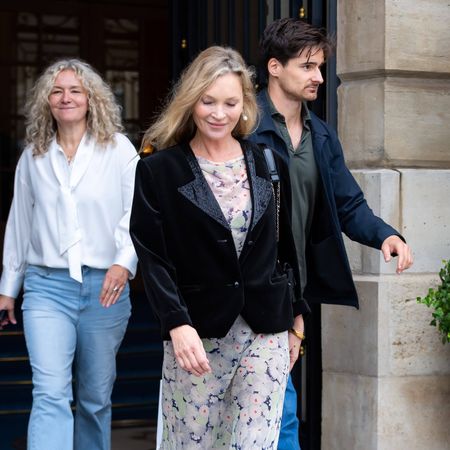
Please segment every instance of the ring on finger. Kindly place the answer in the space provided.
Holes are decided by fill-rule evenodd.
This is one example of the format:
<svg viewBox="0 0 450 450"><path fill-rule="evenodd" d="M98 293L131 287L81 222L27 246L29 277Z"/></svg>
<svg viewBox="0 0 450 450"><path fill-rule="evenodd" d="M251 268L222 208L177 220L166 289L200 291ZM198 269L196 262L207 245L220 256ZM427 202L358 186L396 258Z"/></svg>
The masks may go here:
<svg viewBox="0 0 450 450"><path fill-rule="evenodd" d="M119 291L119 287L117 286L116 286L112 289L112 293L113 291L114 293L118 291Z"/></svg>

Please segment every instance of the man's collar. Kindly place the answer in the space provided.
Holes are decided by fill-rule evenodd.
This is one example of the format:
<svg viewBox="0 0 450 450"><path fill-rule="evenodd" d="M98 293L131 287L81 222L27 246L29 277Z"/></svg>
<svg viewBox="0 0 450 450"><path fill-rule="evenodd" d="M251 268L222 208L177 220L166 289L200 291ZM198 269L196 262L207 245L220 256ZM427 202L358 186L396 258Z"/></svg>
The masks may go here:
<svg viewBox="0 0 450 450"><path fill-rule="evenodd" d="M275 120L285 122L285 117L277 110L270 97L267 88L261 93L264 95L268 109L270 112L271 117ZM302 102L301 116L303 121L303 125L305 125L308 129L310 128L311 116L306 102Z"/></svg>
<svg viewBox="0 0 450 450"><path fill-rule="evenodd" d="M278 111L274 105L270 97L269 93L267 89L265 89L264 94L266 98L266 100L270 113L271 117L276 118L280 118L280 117L284 119L284 116L280 113Z"/></svg>
<svg viewBox="0 0 450 450"><path fill-rule="evenodd" d="M306 102L303 102L302 105L302 117L305 125L306 124L311 122L311 115L308 107Z"/></svg>
<svg viewBox="0 0 450 450"><path fill-rule="evenodd" d="M272 131L279 134L274 122L272 119L267 89L263 89L265 90L260 91L257 97L259 106L261 110L260 118L260 122L258 126L258 132Z"/></svg>

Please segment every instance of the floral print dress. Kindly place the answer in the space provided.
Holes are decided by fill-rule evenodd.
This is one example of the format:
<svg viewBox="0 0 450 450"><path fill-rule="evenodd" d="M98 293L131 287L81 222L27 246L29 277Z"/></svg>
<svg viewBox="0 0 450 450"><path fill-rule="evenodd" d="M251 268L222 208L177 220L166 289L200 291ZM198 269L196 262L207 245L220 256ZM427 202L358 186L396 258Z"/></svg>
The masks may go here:
<svg viewBox="0 0 450 450"><path fill-rule="evenodd" d="M163 384L162 394L163 436L161 450L199 449L209 450L215 449L261 450L277 448L285 389L289 370L289 357L287 332L272 334L255 334L240 315L225 337L202 339L203 344L213 372L199 377L190 374L179 367L176 361L171 341L164 341ZM214 194L230 227L238 257L243 247L251 219L251 196L244 156L229 161L218 163L197 157L199 164L211 190Z"/></svg>

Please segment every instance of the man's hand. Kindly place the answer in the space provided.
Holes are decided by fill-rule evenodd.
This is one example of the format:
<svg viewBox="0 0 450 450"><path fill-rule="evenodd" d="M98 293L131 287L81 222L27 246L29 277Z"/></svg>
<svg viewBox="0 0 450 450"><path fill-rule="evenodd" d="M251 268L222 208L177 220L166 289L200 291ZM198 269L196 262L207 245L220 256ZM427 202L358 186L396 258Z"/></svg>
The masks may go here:
<svg viewBox="0 0 450 450"><path fill-rule="evenodd" d="M381 250L384 256L385 262L390 262L392 257L391 254L397 254L398 258L397 263L397 267L396 272L399 274L410 267L413 263L413 259L410 247L405 243L396 235L392 235L385 239L382 245Z"/></svg>

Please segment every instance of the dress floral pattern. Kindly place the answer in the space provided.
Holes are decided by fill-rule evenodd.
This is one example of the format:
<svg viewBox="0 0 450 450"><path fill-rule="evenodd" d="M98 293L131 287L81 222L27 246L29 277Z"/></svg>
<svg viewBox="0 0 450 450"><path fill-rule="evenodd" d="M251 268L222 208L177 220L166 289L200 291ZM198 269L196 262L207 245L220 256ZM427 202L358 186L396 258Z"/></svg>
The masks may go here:
<svg viewBox="0 0 450 450"><path fill-rule="evenodd" d="M251 197L244 156L239 157L225 162L213 162L201 157L197 157L201 169L205 178L221 208L226 220L230 226L237 253L239 255L243 247L251 219Z"/></svg>
<svg viewBox="0 0 450 450"><path fill-rule="evenodd" d="M164 428L162 450L199 449L276 450L280 428L285 388L289 371L288 342L287 332L272 334L254 334L240 315L225 338L202 339L213 373L198 377L189 374L178 367L171 342L164 341L163 386L162 408Z"/></svg>

